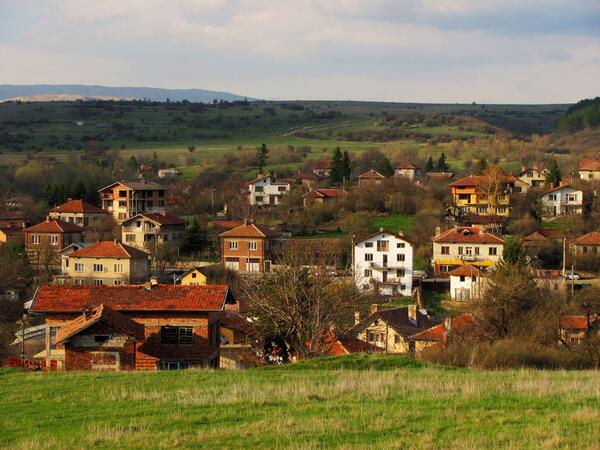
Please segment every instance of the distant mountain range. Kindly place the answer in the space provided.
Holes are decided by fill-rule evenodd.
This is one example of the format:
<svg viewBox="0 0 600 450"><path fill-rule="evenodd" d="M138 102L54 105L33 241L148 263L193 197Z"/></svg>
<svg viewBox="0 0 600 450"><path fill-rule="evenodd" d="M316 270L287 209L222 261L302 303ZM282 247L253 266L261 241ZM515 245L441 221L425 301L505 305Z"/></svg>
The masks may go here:
<svg viewBox="0 0 600 450"><path fill-rule="evenodd" d="M153 101L178 101L187 100L191 102L211 102L215 99L224 101L255 100L250 98L226 92L220 92L201 89L171 89L140 87L114 87L90 85L12 85L2 84L0 88L0 101L12 100L33 101L50 101L54 100L69 101L91 99L113 100L124 99L147 99Z"/></svg>

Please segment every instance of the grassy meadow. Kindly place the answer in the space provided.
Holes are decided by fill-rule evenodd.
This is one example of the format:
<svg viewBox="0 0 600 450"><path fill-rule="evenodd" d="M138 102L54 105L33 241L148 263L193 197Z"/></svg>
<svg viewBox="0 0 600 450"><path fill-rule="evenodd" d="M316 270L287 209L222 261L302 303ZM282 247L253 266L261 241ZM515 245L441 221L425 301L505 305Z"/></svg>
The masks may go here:
<svg viewBox="0 0 600 450"><path fill-rule="evenodd" d="M283 367L260 368L243 371L213 371L197 370L145 373L24 373L8 370L0 372L0 447L16 449L62 448L240 448L244 447L273 448L420 448L424 449L527 448L600 448L600 377L597 372L538 371L534 370L490 371L455 369L429 365L400 356L354 356L321 359Z"/></svg>

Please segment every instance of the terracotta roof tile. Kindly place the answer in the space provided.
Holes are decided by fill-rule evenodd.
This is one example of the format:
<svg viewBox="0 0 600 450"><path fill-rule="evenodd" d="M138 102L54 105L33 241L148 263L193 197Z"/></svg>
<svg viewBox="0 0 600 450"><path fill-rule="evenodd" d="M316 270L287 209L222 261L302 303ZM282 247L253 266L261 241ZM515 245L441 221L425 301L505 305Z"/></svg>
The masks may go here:
<svg viewBox="0 0 600 450"><path fill-rule="evenodd" d="M600 159L596 158L584 158L579 161L579 170L590 171L596 171L600 170Z"/></svg>
<svg viewBox="0 0 600 450"><path fill-rule="evenodd" d="M553 188L547 190L541 194L543 196L550 193L567 188L573 189L577 191L581 191L577 189L572 187L570 184L566 183Z"/></svg>
<svg viewBox="0 0 600 450"><path fill-rule="evenodd" d="M432 238L432 242L441 243L487 243L502 244L505 242L500 238L490 233L481 231L479 228L473 227L457 227L443 232Z"/></svg>
<svg viewBox="0 0 600 450"><path fill-rule="evenodd" d="M70 199L65 203L60 205L54 208L50 209L50 212L65 213L103 213L108 214L108 212L94 205L87 203L80 199Z"/></svg>
<svg viewBox="0 0 600 450"><path fill-rule="evenodd" d="M401 162L394 167L395 169L408 170L415 170L420 169L418 168L420 167L416 166L410 162Z"/></svg>
<svg viewBox="0 0 600 450"><path fill-rule="evenodd" d="M174 225L185 224L185 221L180 217L164 213L155 212L157 213L142 213L135 216L123 222L124 223L130 222L136 220L140 217L142 217L160 224L161 225Z"/></svg>
<svg viewBox="0 0 600 450"><path fill-rule="evenodd" d="M559 320L559 327L562 329L574 329L585 330L587 327L587 317L584 315L562 315ZM599 318L595 317L597 318L592 317L590 320L594 322Z"/></svg>
<svg viewBox="0 0 600 450"><path fill-rule="evenodd" d="M386 177L378 172L372 169L358 176L359 179L385 179Z"/></svg>
<svg viewBox="0 0 600 450"><path fill-rule="evenodd" d="M75 251L69 254L69 257L96 257L119 258L147 258L149 254L141 250L132 247L125 244L112 241L100 241Z"/></svg>
<svg viewBox="0 0 600 450"><path fill-rule="evenodd" d="M436 325L423 331L417 333L409 337L410 340L417 341L428 341L445 343L447 340L448 333L446 329L446 322L441 323ZM456 331L460 332L471 328L475 323L474 315L466 313L452 318L450 320L451 332Z"/></svg>
<svg viewBox="0 0 600 450"><path fill-rule="evenodd" d="M33 312L81 312L90 307L94 307L104 304L117 311L222 311L225 303L234 300L227 285L188 286L174 285L156 285L147 290L144 285L96 286L65 286L43 285L38 290L34 296L32 308Z"/></svg>
<svg viewBox="0 0 600 450"><path fill-rule="evenodd" d="M320 198L335 198L342 197L347 194L347 191L340 189L319 189L313 188L308 193L304 194L305 197L308 196Z"/></svg>
<svg viewBox="0 0 600 450"><path fill-rule="evenodd" d="M468 265L463 265L458 267L454 269L447 274L450 276L466 276L470 277L475 276L480 276L481 272L476 268L472 266L467 264Z"/></svg>
<svg viewBox="0 0 600 450"><path fill-rule="evenodd" d="M594 231L591 232L574 240L573 243L575 245L598 246L600 246L600 232Z"/></svg>
<svg viewBox="0 0 600 450"><path fill-rule="evenodd" d="M145 335L144 330L144 325L134 321L122 314L103 304L101 304L88 314L83 314L68 324L60 328L56 337L56 342L59 343L63 342L78 334L93 325L102 321L110 325L119 332L133 337L138 340L143 340Z"/></svg>
<svg viewBox="0 0 600 450"><path fill-rule="evenodd" d="M281 234L267 227L251 223L247 223L249 224L244 224L219 234L219 236L224 237L255 237L259 238L270 237L277 237L281 236Z"/></svg>
<svg viewBox="0 0 600 450"><path fill-rule="evenodd" d="M84 232L83 228L70 222L65 221L60 219L50 219L25 229L25 231L29 232L46 233L64 233Z"/></svg>

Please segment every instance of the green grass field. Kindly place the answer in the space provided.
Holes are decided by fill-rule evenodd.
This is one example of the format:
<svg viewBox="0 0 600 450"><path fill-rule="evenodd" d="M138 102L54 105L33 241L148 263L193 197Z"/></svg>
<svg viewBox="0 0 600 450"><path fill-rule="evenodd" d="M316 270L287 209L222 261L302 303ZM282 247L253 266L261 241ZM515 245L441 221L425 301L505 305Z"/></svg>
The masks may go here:
<svg viewBox="0 0 600 450"><path fill-rule="evenodd" d="M522 370L497 372L446 368L426 365L413 360L391 356L355 356L323 359L282 367L232 372L199 370L145 373L23 373L7 370L0 372L0 446L13 449L66 448L250 448L319 448L326 447L349 448L510 448L514 449L569 448L597 448L600 437L600 379L597 372L579 372Z"/></svg>

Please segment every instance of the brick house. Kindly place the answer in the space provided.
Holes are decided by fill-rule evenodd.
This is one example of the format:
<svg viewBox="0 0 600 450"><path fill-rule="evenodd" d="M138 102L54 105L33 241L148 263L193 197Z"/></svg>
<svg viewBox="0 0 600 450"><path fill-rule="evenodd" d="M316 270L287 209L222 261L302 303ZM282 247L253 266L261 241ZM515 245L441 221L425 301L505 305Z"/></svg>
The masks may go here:
<svg viewBox="0 0 600 450"><path fill-rule="evenodd" d="M359 187L370 186L376 186L380 185L385 181L386 177L375 170L372 169L358 176L358 183Z"/></svg>
<svg viewBox="0 0 600 450"><path fill-rule="evenodd" d="M66 247L74 243L83 242L84 238L83 232L83 228L73 223L58 219L46 219L48 220L32 226L24 230L26 251L30 260L33 264L42 264L50 261L54 262L58 262L58 253Z"/></svg>
<svg viewBox="0 0 600 450"><path fill-rule="evenodd" d="M62 275L56 279L59 283L81 285L87 284L100 285L111 285L134 284L142 283L147 280L150 275L150 255L136 248L114 241L100 241L86 246L82 248L61 256Z"/></svg>
<svg viewBox="0 0 600 450"><path fill-rule="evenodd" d="M144 181L128 181L126 182L116 182L99 190L102 203L102 209L112 214L116 221L120 223L127 219L135 216L141 213L148 213L164 211L166 206L166 188L157 184Z"/></svg>
<svg viewBox="0 0 600 450"><path fill-rule="evenodd" d="M340 189L334 188L328 189L322 188L324 189L311 188L307 193L303 195L303 206L306 207L311 204L315 203L317 204L321 204L332 201L342 198L347 195L347 191Z"/></svg>
<svg viewBox="0 0 600 450"><path fill-rule="evenodd" d="M122 222L122 241L134 247L141 249L146 249L155 244L168 243L173 243L179 247L185 235L186 225L185 221L181 218L176 216L170 215L163 211L159 213L143 213L135 216Z"/></svg>
<svg viewBox="0 0 600 450"><path fill-rule="evenodd" d="M258 272L269 271L272 260L279 248L282 241L280 234L266 227L247 221L244 224L219 234L221 239L222 261L225 267L232 270L243 272Z"/></svg>
<svg viewBox="0 0 600 450"><path fill-rule="evenodd" d="M45 359L47 367L68 370L169 370L193 367L219 367L219 322L226 303L233 303L233 298L228 287L223 285L199 286L156 285L148 283L140 286L41 286L34 295L30 311L44 314L46 327L45 350L36 356Z"/></svg>
<svg viewBox="0 0 600 450"><path fill-rule="evenodd" d="M99 225L107 217L108 212L91 204L87 203L82 200L76 200L69 198L67 202L51 209L48 214L51 219L60 219L83 227Z"/></svg>

